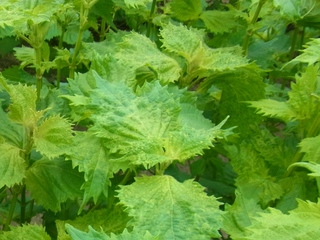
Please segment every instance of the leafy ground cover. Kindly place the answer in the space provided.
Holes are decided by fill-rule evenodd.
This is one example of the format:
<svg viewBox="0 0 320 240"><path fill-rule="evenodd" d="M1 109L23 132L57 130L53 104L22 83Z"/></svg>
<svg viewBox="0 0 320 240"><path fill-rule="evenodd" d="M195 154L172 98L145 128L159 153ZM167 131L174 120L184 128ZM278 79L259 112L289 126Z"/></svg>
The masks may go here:
<svg viewBox="0 0 320 240"><path fill-rule="evenodd" d="M320 88L319 78L320 42L320 2L316 0L236 0L224 1L183 0L0 0L0 103L0 239L102 239L263 239L320 239L320 208L319 204L320 172Z"/></svg>

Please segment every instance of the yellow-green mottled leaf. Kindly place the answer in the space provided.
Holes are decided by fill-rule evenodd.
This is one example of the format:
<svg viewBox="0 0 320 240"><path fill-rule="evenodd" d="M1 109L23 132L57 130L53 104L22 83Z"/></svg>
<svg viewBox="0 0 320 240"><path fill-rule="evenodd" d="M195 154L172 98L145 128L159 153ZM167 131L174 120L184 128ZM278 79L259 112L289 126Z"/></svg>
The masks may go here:
<svg viewBox="0 0 320 240"><path fill-rule="evenodd" d="M188 180L182 183L178 182L172 176L153 176L149 177L136 178L134 183L128 186L122 186L119 192L120 203L126 207L127 211L133 218L129 224L140 230L148 231L152 234L157 235L164 239L208 239L211 237L220 237L218 230L222 227L222 211L219 210L220 203L212 196L207 196L204 192L204 188L192 180Z"/></svg>
<svg viewBox="0 0 320 240"><path fill-rule="evenodd" d="M51 240L50 236L45 231L44 227L36 225L24 225L21 227L11 227L10 231L6 232L4 232L0 235L0 239L3 240Z"/></svg>
<svg viewBox="0 0 320 240"><path fill-rule="evenodd" d="M0 137L0 188L4 186L10 187L14 185L14 184L18 184L22 182L23 178L25 178L26 166L24 159L20 156L21 150L18 148L10 144L6 143L2 137Z"/></svg>
<svg viewBox="0 0 320 240"><path fill-rule="evenodd" d="M72 133L71 124L65 119L59 116L53 116L44 120L34 131L34 141L37 151L39 151L43 154L47 156L48 158L52 158L57 157L67 152L71 145L73 140L72 137Z"/></svg>
<svg viewBox="0 0 320 240"><path fill-rule="evenodd" d="M269 213L261 213L259 217L254 218L254 222L252 226L248 227L246 233L246 238L240 238L238 239L255 240L267 240L272 239L283 240L292 239L301 240L312 240L320 238L320 230L319 226L320 222L320 203L315 203L307 201L298 200L298 207L287 214L283 214L280 210L269 208Z"/></svg>
<svg viewBox="0 0 320 240"><path fill-rule="evenodd" d="M66 161L63 159L56 159L50 160L45 158L35 162L27 171L26 176L26 185L28 190L37 203L42 205L42 206L55 212L61 210L60 204L68 199L74 199L82 196L82 192L80 189L83 182L83 174L78 172L78 170L73 168L70 161Z"/></svg>

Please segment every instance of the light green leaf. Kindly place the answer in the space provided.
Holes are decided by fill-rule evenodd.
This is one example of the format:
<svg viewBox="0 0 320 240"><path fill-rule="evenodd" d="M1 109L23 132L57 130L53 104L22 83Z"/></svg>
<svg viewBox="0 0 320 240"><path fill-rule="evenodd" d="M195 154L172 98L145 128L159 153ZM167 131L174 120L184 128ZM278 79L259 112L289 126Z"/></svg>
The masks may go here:
<svg viewBox="0 0 320 240"><path fill-rule="evenodd" d="M231 30L239 25L236 20L237 20L237 18L236 11L232 10L227 11L209 10L205 11L201 14L200 19L202 19L206 27L210 32L217 33L223 33L231 31Z"/></svg>
<svg viewBox="0 0 320 240"><path fill-rule="evenodd" d="M302 152L306 153L304 157L304 160L311 162L320 163L320 135L316 136L318 137L307 138L303 139L299 145L301 148L301 152Z"/></svg>
<svg viewBox="0 0 320 240"><path fill-rule="evenodd" d="M49 158L57 157L67 152L71 145L73 140L72 135L71 123L67 120L59 116L51 116L43 121L40 126L35 128L33 136L34 143L36 147L36 149Z"/></svg>
<svg viewBox="0 0 320 240"><path fill-rule="evenodd" d="M295 58L286 64L285 64L284 68L286 66L290 66L296 64L300 62L305 63L309 64L307 65L312 65L320 61L320 39L318 38L314 39L311 39L304 47L306 48L302 50L302 54L299 55Z"/></svg>
<svg viewBox="0 0 320 240"><path fill-rule="evenodd" d="M263 100L247 102L251 105L251 106L257 109L257 113L262 115L265 116L278 118L284 121L288 121L292 119L295 114L294 112L286 102L281 102L271 99L261 99Z"/></svg>
<svg viewBox="0 0 320 240"><path fill-rule="evenodd" d="M320 238L320 231L319 227L320 221L320 206L319 202L315 203L307 201L298 200L298 208L295 209L289 212L289 214L284 214L280 211L269 207L269 213L260 213L261 217L255 217L255 223L247 229L246 233L246 237L241 239L250 239L255 240L259 239L264 240L275 239L280 240L295 239L312 240Z"/></svg>
<svg viewBox="0 0 320 240"><path fill-rule="evenodd" d="M32 240L51 240L50 236L45 231L44 227L36 225L24 225L21 227L11 227L10 231L4 232L2 232L1 236L1 240Z"/></svg>
<svg viewBox="0 0 320 240"><path fill-rule="evenodd" d="M295 163L289 166L291 167L288 168L298 167L302 167L307 169L311 171L313 173L309 173L308 175L314 177L320 177L320 164L312 162L297 162L299 163Z"/></svg>
<svg viewBox="0 0 320 240"><path fill-rule="evenodd" d="M318 93L318 66L308 66L305 71L301 76L297 75L296 78L296 83L291 84L291 90L288 94L289 96L289 100L285 102L281 102L273 100L267 99L262 100L257 102L250 102L251 106L258 108L258 112L266 116L270 116L279 118L285 121L296 120L311 120L315 117L319 110L319 100L313 95Z"/></svg>
<svg viewBox="0 0 320 240"><path fill-rule="evenodd" d="M64 221L60 220L56 220L58 232L59 237L66 236L66 223L71 225L77 229L83 231L87 231L88 227L88 223L95 229L100 229L102 228L104 232L108 234L112 233L114 234L118 234L122 233L126 226L129 220L131 219L125 211L124 213L123 206L117 205L112 208L95 210L96 211L90 211L89 213L82 216L78 217L73 220L68 220Z"/></svg>
<svg viewBox="0 0 320 240"><path fill-rule="evenodd" d="M179 78L181 69L177 62L174 59L167 56L158 50L157 46L151 40L144 36L140 34L136 33L132 33L123 37L123 42L118 44L119 48L117 56L118 59L122 59L123 63L126 65L137 69L141 67L146 66L156 73L155 78L160 80L164 84L175 81ZM132 61L133 58L136 61Z"/></svg>
<svg viewBox="0 0 320 240"><path fill-rule="evenodd" d="M166 49L168 52L172 52L184 57L188 62L192 62L195 54L201 49L204 44L203 41L205 33L203 30L199 30L194 28L187 28L186 26L180 25L177 26L172 24L167 24L169 25L164 26L160 33L162 37L161 41L163 43L162 47Z"/></svg>
<svg viewBox="0 0 320 240"><path fill-rule="evenodd" d="M66 226L68 232L72 238L72 240L84 240L82 239L91 240L131 240L135 239L144 240L158 240L162 239L154 236L147 231L143 233L134 230L130 232L129 233L127 229L125 229L123 233L119 235L116 235L111 233L111 236L109 236L105 233L103 231L99 232L95 230L90 226L89 227L89 231L88 233L84 232L81 231L68 224Z"/></svg>
<svg viewBox="0 0 320 240"><path fill-rule="evenodd" d="M280 13L286 17L288 19L292 21L295 21L302 17L301 16L300 9L301 11L302 0L273 0L275 6L279 8L280 9Z"/></svg>
<svg viewBox="0 0 320 240"><path fill-rule="evenodd" d="M201 0L172 0L170 4L170 8L172 12L172 17L179 19L181 21L189 21L198 19L200 15L202 12L202 4Z"/></svg>
<svg viewBox="0 0 320 240"><path fill-rule="evenodd" d="M95 203L101 195L108 196L108 190L110 183L109 178L113 178L113 169L109 161L109 150L106 146L106 142L102 139L97 138L90 132L80 132L77 133L74 141L75 145L74 147L70 149L70 159L72 160L73 166L78 166L80 172L84 172L84 177L85 181L81 187L84 192L82 207L92 198Z"/></svg>
<svg viewBox="0 0 320 240"><path fill-rule="evenodd" d="M17 147L10 144L6 143L2 137L0 137L0 188L1 188L6 185L7 187L11 187L15 184L18 184L22 182L22 181L25 177L26 168L26 164L23 158L20 155L21 151L22 150Z"/></svg>
<svg viewBox="0 0 320 240"><path fill-rule="evenodd" d="M267 206L270 202L280 198L283 194L283 190L280 184L276 181L275 177L269 175L269 168L263 159L260 155L253 147L249 142L243 141L239 147L231 146L227 146L226 149L228 151L227 155L234 170L238 175L236 181L236 185L247 192L243 193L245 197L251 196L249 197L256 199L260 202L261 206Z"/></svg>
<svg viewBox="0 0 320 240"><path fill-rule="evenodd" d="M27 171L26 176L26 185L28 190L36 201L44 207L55 212L62 210L60 204L68 199L74 199L77 197L81 197L82 193L80 190L81 185L83 182L83 175L76 170L78 169L73 169L70 162L63 159L56 159L52 160L46 159L37 160Z"/></svg>
<svg viewBox="0 0 320 240"><path fill-rule="evenodd" d="M183 183L180 183L170 176L154 176L150 177L135 178L136 182L128 186L122 186L119 192L120 203L126 207L129 215L133 217L131 224L135 228L144 231L148 231L152 234L157 235L165 239L207 239L211 237L219 237L220 235L218 231L221 227L222 223L222 213L219 209L220 204L213 196L209 197L203 192L204 188L192 180L188 180Z"/></svg>
<svg viewBox="0 0 320 240"><path fill-rule="evenodd" d="M21 85L23 84L13 85L7 85L3 80L1 83L7 90L10 96L12 102L9 107L9 111L8 115L10 119L14 122L21 124L25 127L31 130L34 128L43 115L45 111L36 111L36 102L37 96L35 87L31 86Z"/></svg>
<svg viewBox="0 0 320 240"><path fill-rule="evenodd" d="M22 126L10 121L7 114L0 108L0 123L1 121L0 128L0 138L2 137L8 143L13 145L14 146L19 147L21 148L23 144L23 140L21 134L23 133L23 129Z"/></svg>

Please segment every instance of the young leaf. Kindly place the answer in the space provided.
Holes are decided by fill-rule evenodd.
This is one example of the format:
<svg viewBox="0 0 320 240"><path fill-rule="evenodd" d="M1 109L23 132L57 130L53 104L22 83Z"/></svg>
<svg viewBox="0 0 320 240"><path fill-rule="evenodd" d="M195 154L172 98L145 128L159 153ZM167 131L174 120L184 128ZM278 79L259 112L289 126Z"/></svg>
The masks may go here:
<svg viewBox="0 0 320 240"><path fill-rule="evenodd" d="M33 136L34 141L36 149L49 158L54 158L66 153L72 144L73 139L72 136L71 124L65 119L59 116L51 116L43 121L39 126L35 128Z"/></svg>
<svg viewBox="0 0 320 240"><path fill-rule="evenodd" d="M24 160L20 155L21 151L19 148L10 144L6 143L2 137L0 137L0 157L1 155L0 162L0 188L1 188L6 185L7 187L11 187L15 184L20 184L25 176L26 168L26 164Z"/></svg>
<svg viewBox="0 0 320 240"><path fill-rule="evenodd" d="M221 227L222 223L222 213L219 209L220 203L212 196L208 196L202 191L204 190L196 181L188 180L183 183L179 183L172 176L158 176L135 178L136 182L128 186L122 186L119 192L120 203L126 207L129 214L134 219L129 223L140 231L148 231L152 234L157 235L165 239L207 239L211 237L219 237L220 235L218 231Z"/></svg>
<svg viewBox="0 0 320 240"><path fill-rule="evenodd" d="M20 84L16 85L7 85L2 78L0 84L5 87L9 94L12 102L9 107L9 111L8 115L10 119L14 122L18 123L31 130L35 127L38 121L40 120L44 113L44 111L36 111L36 101L37 97L36 90L34 87Z"/></svg>
<svg viewBox="0 0 320 240"><path fill-rule="evenodd" d="M276 239L280 240L293 239L298 239L311 240L320 238L320 231L319 227L320 221L320 205L318 200L318 203L308 202L310 201L305 202L298 199L298 208L295 209L289 212L289 214L284 214L280 211L269 207L269 213L260 213L261 216L254 219L254 224L247 228L246 235L245 239L250 239L254 240L259 239L269 239Z"/></svg>
<svg viewBox="0 0 320 240"><path fill-rule="evenodd" d="M15 240L24 238L25 239L34 239L49 240L51 239L49 235L46 232L44 228L44 227L36 225L23 225L20 227L12 227L11 226L10 231L4 232L1 233L1 239L4 240Z"/></svg>
<svg viewBox="0 0 320 240"><path fill-rule="evenodd" d="M28 190L36 201L44 207L55 212L62 210L60 204L68 199L74 199L77 197L81 197L82 193L80 190L81 184L83 184L83 175L76 170L71 167L71 162L60 159L49 160L44 158L45 159L38 160L27 170L26 175L26 185Z"/></svg>

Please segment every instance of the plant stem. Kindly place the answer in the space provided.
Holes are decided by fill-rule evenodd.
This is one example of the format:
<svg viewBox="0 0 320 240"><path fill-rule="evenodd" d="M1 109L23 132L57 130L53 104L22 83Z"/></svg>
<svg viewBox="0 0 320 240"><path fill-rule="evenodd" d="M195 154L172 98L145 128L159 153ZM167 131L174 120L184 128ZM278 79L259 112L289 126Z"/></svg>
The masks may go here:
<svg viewBox="0 0 320 240"><path fill-rule="evenodd" d="M37 97L38 102L40 99L40 94L42 87L42 79L41 62L41 46L36 46L38 47L34 47L35 51L36 63L36 79Z"/></svg>
<svg viewBox="0 0 320 240"><path fill-rule="evenodd" d="M19 193L18 193L15 191L13 191L13 195L10 206L9 212L7 218L3 227L3 228L4 231L8 231L9 229L10 224L13 218L15 208L18 198Z"/></svg>
<svg viewBox="0 0 320 240"><path fill-rule="evenodd" d="M247 55L248 51L248 49L252 34L253 34L253 31L250 29L248 28L252 25L257 22L260 12L262 8L262 7L266 1L267 0L260 0L258 4L257 8L253 17L251 21L247 30L245 38L243 44L242 48L245 55Z"/></svg>
<svg viewBox="0 0 320 240"><path fill-rule="evenodd" d="M148 22L146 35L149 39L150 37L151 32L152 20L152 16L154 13L156 5L157 0L153 0L151 8L149 20Z"/></svg>
<svg viewBox="0 0 320 240"><path fill-rule="evenodd" d="M127 170L124 177L118 185L125 185L131 176L131 171L129 170Z"/></svg>
<svg viewBox="0 0 320 240"><path fill-rule="evenodd" d="M61 76L61 61L60 58L57 62L57 86L58 90L60 88ZM64 36L66 29L65 27L62 27L62 32L59 39L58 48L59 49L61 50L62 49Z"/></svg>
<svg viewBox="0 0 320 240"><path fill-rule="evenodd" d="M100 42L104 40L105 39L106 31L106 22L102 17L101 24L99 38L99 40Z"/></svg>
<svg viewBox="0 0 320 240"><path fill-rule="evenodd" d="M290 59L292 59L296 56L294 56L295 52L297 40L298 38L299 29L296 25L294 28L293 38L291 44L291 46L289 54Z"/></svg>
<svg viewBox="0 0 320 240"><path fill-rule="evenodd" d="M26 209L26 187L27 186L23 185L21 193L20 208L20 223L21 225L25 223L26 219L25 217Z"/></svg>

